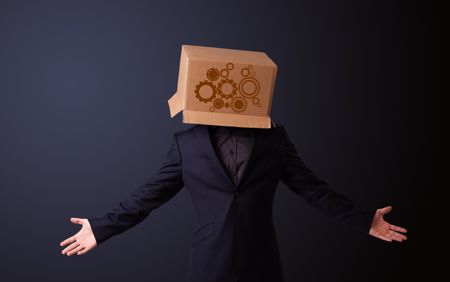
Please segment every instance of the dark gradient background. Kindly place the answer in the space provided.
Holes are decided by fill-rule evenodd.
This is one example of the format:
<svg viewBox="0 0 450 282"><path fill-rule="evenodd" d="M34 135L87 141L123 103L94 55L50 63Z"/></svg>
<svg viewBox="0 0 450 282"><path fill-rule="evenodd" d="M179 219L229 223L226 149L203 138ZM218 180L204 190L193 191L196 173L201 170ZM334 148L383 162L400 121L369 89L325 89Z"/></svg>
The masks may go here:
<svg viewBox="0 0 450 282"><path fill-rule="evenodd" d="M385 4L360 1L297 1L290 3L273 1L0 1L0 281L158 281L185 281L190 241L194 226L193 209L187 191L183 190L139 225L116 237L85 256L61 256L59 242L78 231L79 227L70 223L69 217L101 216L158 168L164 159L174 132L190 127L181 123L181 115L171 120L166 102L176 89L181 44L189 44L266 51L279 68L271 115L275 121L285 125L302 158L318 175L361 206L371 208L393 205L393 212L387 216L388 221L409 228L409 240L401 244L389 243L355 232L312 209L280 182L275 200L274 215L286 281L400 281L433 276L436 271L431 250L426 237L434 232L424 212L424 205L436 199L436 147L432 144L436 134L435 93L439 92L440 36L438 8L430 4L390 1Z"/></svg>

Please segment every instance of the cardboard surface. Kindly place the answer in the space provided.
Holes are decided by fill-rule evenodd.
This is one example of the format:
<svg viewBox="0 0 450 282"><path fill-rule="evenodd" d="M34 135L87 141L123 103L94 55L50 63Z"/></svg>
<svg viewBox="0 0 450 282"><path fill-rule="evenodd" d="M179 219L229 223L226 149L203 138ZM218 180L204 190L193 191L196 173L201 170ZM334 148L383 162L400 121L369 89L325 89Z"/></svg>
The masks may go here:
<svg viewBox="0 0 450 282"><path fill-rule="evenodd" d="M177 91L168 101L171 118L183 110L183 123L262 128L270 128L271 124L270 113L277 68L274 62L264 52L259 52L187 45L183 45L181 51L178 84Z"/></svg>

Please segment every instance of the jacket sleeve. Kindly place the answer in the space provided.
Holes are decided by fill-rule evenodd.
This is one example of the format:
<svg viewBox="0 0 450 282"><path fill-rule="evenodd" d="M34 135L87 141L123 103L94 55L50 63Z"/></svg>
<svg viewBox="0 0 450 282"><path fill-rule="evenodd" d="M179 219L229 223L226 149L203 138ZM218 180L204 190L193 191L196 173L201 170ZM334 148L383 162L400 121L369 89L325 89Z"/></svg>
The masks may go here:
<svg viewBox="0 0 450 282"><path fill-rule="evenodd" d="M88 218L90 224L98 245L99 245L111 237L127 230L141 222L155 209L167 202L179 192L183 186L181 157L178 145L177 134L173 135L173 142L167 154L166 159L156 173L149 178L133 190L126 198L119 202L117 206L108 212L104 216L97 218Z"/></svg>
<svg viewBox="0 0 450 282"><path fill-rule="evenodd" d="M284 127L280 126L283 137L283 169L281 177L281 181L291 190L302 197L306 203L312 206L327 215L361 232L368 234L370 229L373 218L376 210L372 209L363 209L358 207L347 197L332 190L326 182L320 179L308 168L305 165L298 154L294 144L291 141Z"/></svg>

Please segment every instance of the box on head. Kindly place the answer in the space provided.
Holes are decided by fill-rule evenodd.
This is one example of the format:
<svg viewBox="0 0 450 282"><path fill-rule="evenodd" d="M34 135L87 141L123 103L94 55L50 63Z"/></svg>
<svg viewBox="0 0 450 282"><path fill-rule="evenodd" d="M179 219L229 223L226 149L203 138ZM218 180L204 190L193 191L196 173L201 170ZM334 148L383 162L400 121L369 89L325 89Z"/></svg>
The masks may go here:
<svg viewBox="0 0 450 282"><path fill-rule="evenodd" d="M263 52L259 52L200 46L182 45L177 91L168 101L171 118L183 111L182 123L257 128L271 128L270 112L277 70L276 64Z"/></svg>

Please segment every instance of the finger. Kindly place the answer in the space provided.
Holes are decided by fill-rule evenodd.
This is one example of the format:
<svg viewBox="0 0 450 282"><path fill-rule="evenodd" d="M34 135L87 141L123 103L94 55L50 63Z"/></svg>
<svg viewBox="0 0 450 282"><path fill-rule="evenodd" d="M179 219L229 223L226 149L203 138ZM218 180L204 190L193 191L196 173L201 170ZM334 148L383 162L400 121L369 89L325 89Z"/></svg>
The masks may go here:
<svg viewBox="0 0 450 282"><path fill-rule="evenodd" d="M386 235L381 233L377 231L374 231L371 235L377 238L390 242L393 240L387 236Z"/></svg>
<svg viewBox="0 0 450 282"><path fill-rule="evenodd" d="M89 251L91 249L88 248L86 248L82 250L77 252L77 255L83 255Z"/></svg>
<svg viewBox="0 0 450 282"><path fill-rule="evenodd" d="M405 240L397 236L394 235L389 237L393 239L392 240L399 242L401 242Z"/></svg>
<svg viewBox="0 0 450 282"><path fill-rule="evenodd" d="M61 246L68 245L66 244L71 243L75 241L76 240L75 237L71 236L73 237L70 237L61 242L60 245Z"/></svg>
<svg viewBox="0 0 450 282"><path fill-rule="evenodd" d="M79 244L78 242L75 242L73 243L66 248L62 251L62 254L64 254L77 247Z"/></svg>
<svg viewBox="0 0 450 282"><path fill-rule="evenodd" d="M401 238L403 240L407 240L407 237L404 235L400 233L393 231L389 231L390 236L398 238Z"/></svg>
<svg viewBox="0 0 450 282"><path fill-rule="evenodd" d="M388 242L392 242L392 238L388 237L384 235L378 235L378 239L379 238L383 240Z"/></svg>
<svg viewBox="0 0 450 282"><path fill-rule="evenodd" d="M388 206L386 207L382 208L378 211L383 215L389 213L391 210L392 212L392 206Z"/></svg>
<svg viewBox="0 0 450 282"><path fill-rule="evenodd" d="M407 233L407 229L397 226L391 224L390 227L391 230L398 231L403 233Z"/></svg>
<svg viewBox="0 0 450 282"><path fill-rule="evenodd" d="M68 256L70 256L74 254L79 251L80 251L86 247L82 245L77 246L75 249L74 249L67 253Z"/></svg>
<svg viewBox="0 0 450 282"><path fill-rule="evenodd" d="M77 224L83 224L82 219L80 218L72 218L74 217L70 218L71 222Z"/></svg>

